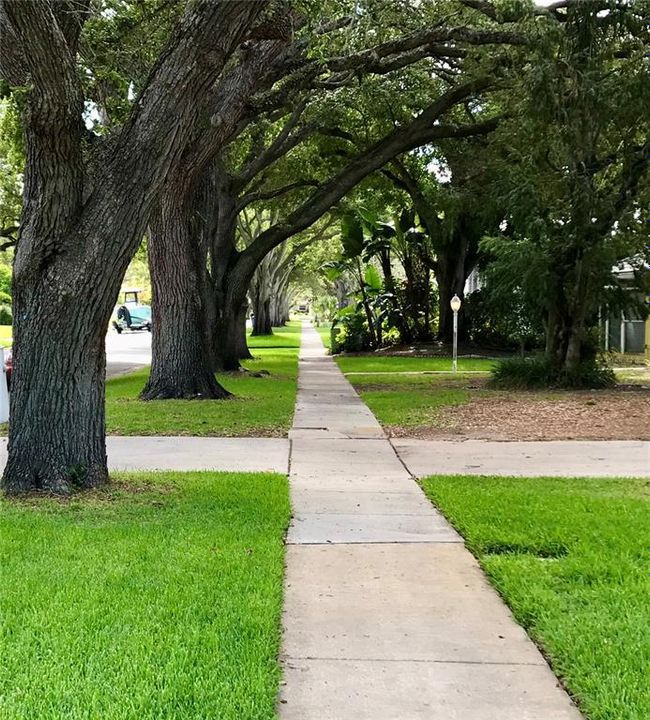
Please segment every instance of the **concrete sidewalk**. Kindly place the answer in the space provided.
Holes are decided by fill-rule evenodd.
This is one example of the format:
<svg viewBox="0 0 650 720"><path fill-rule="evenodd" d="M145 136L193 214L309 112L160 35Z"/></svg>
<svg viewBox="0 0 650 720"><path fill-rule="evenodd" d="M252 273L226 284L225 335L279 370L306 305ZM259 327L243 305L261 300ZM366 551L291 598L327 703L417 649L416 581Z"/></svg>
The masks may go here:
<svg viewBox="0 0 650 720"><path fill-rule="evenodd" d="M278 707L282 720L576 720L581 717L540 654L487 581L461 539L429 502L395 453L378 424L324 350L318 334L308 325L303 332L298 402L292 440L290 478L294 517L288 537L282 658L285 682Z"/></svg>
<svg viewBox="0 0 650 720"><path fill-rule="evenodd" d="M140 470L163 470L178 471L211 470L235 472L275 472L286 474L288 470L289 441L285 439L265 438L172 437L166 436L139 437L134 436L108 436L106 440L109 469L113 471ZM4 467L7 459L6 438L0 438L0 472Z"/></svg>
<svg viewBox="0 0 650 720"><path fill-rule="evenodd" d="M471 475L601 477L642 477L650 475L650 441L557 441L535 442L499 442L476 440L453 442L396 438L392 440L393 447L409 471L417 477L439 474L446 475L466 474Z"/></svg>

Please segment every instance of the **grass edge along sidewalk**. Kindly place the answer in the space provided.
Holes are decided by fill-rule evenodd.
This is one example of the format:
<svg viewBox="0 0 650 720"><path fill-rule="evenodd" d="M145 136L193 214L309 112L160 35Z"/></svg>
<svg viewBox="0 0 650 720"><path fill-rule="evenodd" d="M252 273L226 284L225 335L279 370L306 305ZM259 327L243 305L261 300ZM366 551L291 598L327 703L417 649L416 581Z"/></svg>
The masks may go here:
<svg viewBox="0 0 650 720"><path fill-rule="evenodd" d="M426 494L456 528L518 620L549 658L554 669L589 720L647 720L650 716L650 689L646 668L650 667L650 644L647 631L650 626L650 556L648 530L650 526L650 479L519 478L475 476L432 476L421 481Z"/></svg>
<svg viewBox="0 0 650 720"><path fill-rule="evenodd" d="M335 356L335 361L383 427L398 426L403 428L435 425L441 408L468 403L472 396L466 386L472 382L472 373L487 373L494 361L483 358L460 358L458 374L450 373L450 358L431 357L352 356Z"/></svg>
<svg viewBox="0 0 650 720"><path fill-rule="evenodd" d="M67 500L0 500L0 652L0 716L5 720L79 720L94 717L115 720L184 720L213 717L228 720L274 718L280 672L277 659L279 645L285 533L290 514L286 476L272 474L192 473L119 474L105 490L81 493Z"/></svg>

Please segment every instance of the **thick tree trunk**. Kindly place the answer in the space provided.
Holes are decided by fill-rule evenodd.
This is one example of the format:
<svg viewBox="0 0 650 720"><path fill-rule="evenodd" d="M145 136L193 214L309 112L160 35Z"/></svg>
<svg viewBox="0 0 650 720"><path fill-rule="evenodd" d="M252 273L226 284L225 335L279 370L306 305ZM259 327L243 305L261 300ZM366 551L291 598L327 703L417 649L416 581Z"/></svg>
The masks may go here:
<svg viewBox="0 0 650 720"><path fill-rule="evenodd" d="M55 3L4 3L3 10L24 51L30 91L24 119L27 152L23 210L14 266L15 348L7 463L1 484L7 493L39 489L66 494L73 486L94 487L107 481L104 411L105 356L104 337L124 272L142 237L147 218L164 177L173 172L195 126L197 113L220 72L266 4L261 0L245 3L189 3L120 134L96 155L102 162L84 168L83 125L83 92L76 62L78 33L66 33L54 10ZM82 2L77 18L70 6L65 13L73 26L82 27L85 8Z"/></svg>
<svg viewBox="0 0 650 720"><path fill-rule="evenodd" d="M14 288L14 312L24 320L17 324L14 339L9 455L2 482L5 493L14 494L36 490L65 495L76 487L94 487L105 483L108 476L106 463L104 405L105 362L104 338L109 315L96 305L91 306L86 297L70 297L57 301L46 287L38 286L28 295Z"/></svg>
<svg viewBox="0 0 650 720"><path fill-rule="evenodd" d="M273 327L283 327L289 322L289 302L286 293L283 293L279 299L277 299L272 310L271 319L271 323Z"/></svg>
<svg viewBox="0 0 650 720"><path fill-rule="evenodd" d="M258 298L256 303L254 305L254 311L252 336L268 335L272 334L272 330L270 312L270 299Z"/></svg>
<svg viewBox="0 0 650 720"><path fill-rule="evenodd" d="M582 359L582 348L584 336L584 328L578 320L570 329L564 363L566 370L573 371L579 367Z"/></svg>
<svg viewBox="0 0 650 720"><path fill-rule="evenodd" d="M246 339L246 314L247 310L246 289L233 300L227 293L230 273L237 261L239 253L236 247L237 198L229 177L221 163L217 162L214 169L214 175L216 206L216 222L209 249L210 265L209 279L214 306L211 314L214 320L211 328L210 339L213 357L218 368L228 372L242 370L240 360L252 357L248 349Z"/></svg>
<svg viewBox="0 0 650 720"><path fill-rule="evenodd" d="M246 317L248 309L248 303L246 302L240 305L235 322L236 324L235 351L237 356L240 360L253 358L248 347L247 340Z"/></svg>
<svg viewBox="0 0 650 720"><path fill-rule="evenodd" d="M243 302L239 301L238 303L224 303L219 312L214 332L215 349L218 354L220 368L226 372L236 372L242 370L240 360L251 356L246 343L245 311Z"/></svg>
<svg viewBox="0 0 650 720"><path fill-rule="evenodd" d="M205 295L202 289L204 278L193 215L194 208L177 201L183 195L170 186L163 195L150 221L149 260L153 294L152 313L152 363L150 377L141 395L142 400L175 399L221 399L230 395L215 379L211 354L207 344L206 312L203 303Z"/></svg>
<svg viewBox="0 0 650 720"><path fill-rule="evenodd" d="M435 272L436 279L439 291L439 317L438 338L444 342L453 342L453 312L450 305L451 298L456 294L462 300L464 296L465 283L471 270L467 265L467 244L461 241L446 248L444 252L439 252ZM463 335L464 331L460 322L459 327L459 335Z"/></svg>
<svg viewBox="0 0 650 720"><path fill-rule="evenodd" d="M236 264L237 252L233 251L230 257L218 256L212 256L213 271L209 282L215 283L216 264L223 265L222 271L217 272L221 284L212 286L212 295L214 302L213 315L214 321L208 333L213 358L217 368L229 372L241 370L240 360L252 358L247 342L246 316L248 309L248 303L245 290L236 294L234 298L228 291L230 272L227 267Z"/></svg>

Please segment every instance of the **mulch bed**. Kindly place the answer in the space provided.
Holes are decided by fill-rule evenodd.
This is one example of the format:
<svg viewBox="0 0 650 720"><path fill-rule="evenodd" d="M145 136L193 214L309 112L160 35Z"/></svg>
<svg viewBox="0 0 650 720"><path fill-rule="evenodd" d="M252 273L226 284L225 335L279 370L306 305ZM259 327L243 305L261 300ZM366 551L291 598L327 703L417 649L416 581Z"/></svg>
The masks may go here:
<svg viewBox="0 0 650 720"><path fill-rule="evenodd" d="M441 408L432 425L413 427L390 426L386 428L392 437L413 437L425 439L479 439L509 441L526 440L650 440L650 388L623 386L615 390L567 392L553 394L526 392L494 392L477 394L467 404Z"/></svg>

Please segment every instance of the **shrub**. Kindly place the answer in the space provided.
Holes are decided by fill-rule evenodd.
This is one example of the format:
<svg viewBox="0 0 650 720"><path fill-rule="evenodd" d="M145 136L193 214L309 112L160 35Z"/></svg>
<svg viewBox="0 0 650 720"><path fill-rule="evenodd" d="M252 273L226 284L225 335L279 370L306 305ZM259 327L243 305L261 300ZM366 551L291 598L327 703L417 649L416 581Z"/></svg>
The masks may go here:
<svg viewBox="0 0 650 720"><path fill-rule="evenodd" d="M351 306L339 312L339 316L335 320L332 326L331 333L331 351L333 355L342 352L362 352L371 348L370 337L365 319L364 314Z"/></svg>
<svg viewBox="0 0 650 720"><path fill-rule="evenodd" d="M4 304L0 306L0 325L12 325L12 317L11 306Z"/></svg>
<svg viewBox="0 0 650 720"><path fill-rule="evenodd" d="M615 384L615 376L612 370L596 358L583 361L578 367L571 371L556 366L543 356L532 358L511 358L500 361L493 369L490 384L495 387L517 389L554 388L595 389L612 388Z"/></svg>
<svg viewBox="0 0 650 720"><path fill-rule="evenodd" d="M464 304L464 324L471 342L486 347L521 349L520 350L543 347L544 343L544 329L540 319L533 311L528 308L520 293L513 293L510 303L506 303L498 296L494 296L488 287L484 287L466 296Z"/></svg>

